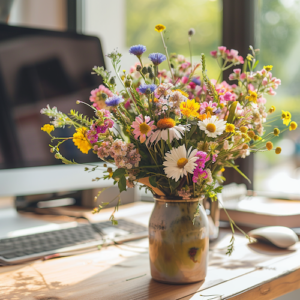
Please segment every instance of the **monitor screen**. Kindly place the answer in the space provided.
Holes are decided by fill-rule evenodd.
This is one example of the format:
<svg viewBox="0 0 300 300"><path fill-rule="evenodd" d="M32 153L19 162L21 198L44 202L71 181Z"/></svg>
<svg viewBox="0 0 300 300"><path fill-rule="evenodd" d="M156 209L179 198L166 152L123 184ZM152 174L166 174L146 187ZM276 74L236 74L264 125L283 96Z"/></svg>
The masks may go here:
<svg viewBox="0 0 300 300"><path fill-rule="evenodd" d="M48 105L57 107L59 111L67 113L73 108L89 116L93 116L93 110L84 104L76 105L76 99L89 103L90 91L99 86L102 82L100 77L91 74L93 66L105 66L99 38L66 32L59 32L12 26L0 24L0 100L1 104L0 115L0 169L27 167L46 166L60 163L49 150L50 138L46 133L41 131L41 127L50 121L48 117L40 114L40 110ZM72 140L68 140L60 148L61 154L80 163L90 162L97 160L94 154L83 154L73 145ZM73 128L55 129L55 136L65 137L72 136L74 132Z"/></svg>

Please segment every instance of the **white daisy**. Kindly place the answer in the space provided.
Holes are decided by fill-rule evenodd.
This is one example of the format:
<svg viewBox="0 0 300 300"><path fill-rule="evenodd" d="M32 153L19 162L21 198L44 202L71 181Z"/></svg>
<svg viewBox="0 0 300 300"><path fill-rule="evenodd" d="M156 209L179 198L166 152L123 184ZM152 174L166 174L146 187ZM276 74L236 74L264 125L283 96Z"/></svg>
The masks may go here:
<svg viewBox="0 0 300 300"><path fill-rule="evenodd" d="M217 116L211 116L213 117L198 122L199 129L205 131L208 137L212 137L215 138L219 135L220 135L224 132L226 125L227 122L223 120L219 120L218 121Z"/></svg>
<svg viewBox="0 0 300 300"><path fill-rule="evenodd" d="M196 163L195 162L198 158L196 155L198 151L199 150L195 149L192 151L192 147L191 146L187 153L185 146L186 145L183 145L177 148L174 148L169 152L165 154L165 160L163 164L165 166L164 171L168 178L172 178L176 181L178 181L180 177L182 177L187 174L187 172L192 174L195 167L196 167Z"/></svg>
<svg viewBox="0 0 300 300"><path fill-rule="evenodd" d="M175 121L171 118L162 118L164 119L160 119L157 123L157 130L152 133L152 134L147 140L146 144L152 143L155 142L155 145L159 140L164 139L162 140L166 141L169 139L170 144L173 140L173 139L177 139L177 140L181 139L184 134L185 130L189 129L189 125L187 126L180 125L176 125Z"/></svg>

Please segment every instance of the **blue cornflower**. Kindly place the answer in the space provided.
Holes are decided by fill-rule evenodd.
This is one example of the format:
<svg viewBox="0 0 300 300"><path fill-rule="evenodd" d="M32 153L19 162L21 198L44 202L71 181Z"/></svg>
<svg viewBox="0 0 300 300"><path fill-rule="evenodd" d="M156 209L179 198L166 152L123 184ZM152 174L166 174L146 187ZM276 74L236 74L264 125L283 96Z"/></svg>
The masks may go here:
<svg viewBox="0 0 300 300"><path fill-rule="evenodd" d="M201 85L201 82L199 78L195 77L193 77L191 81L197 85Z"/></svg>
<svg viewBox="0 0 300 300"><path fill-rule="evenodd" d="M145 94L147 90L150 90L152 94L154 92L157 87L155 84L148 84L150 85L145 84L141 84L138 88L140 93L141 93Z"/></svg>
<svg viewBox="0 0 300 300"><path fill-rule="evenodd" d="M113 95L113 96L108 98L105 102L106 105L109 106L116 106L125 101L124 100L122 97L122 96L117 95Z"/></svg>
<svg viewBox="0 0 300 300"><path fill-rule="evenodd" d="M148 57L152 62L154 65L158 65L164 61L166 60L166 56L160 53L151 53Z"/></svg>
<svg viewBox="0 0 300 300"><path fill-rule="evenodd" d="M146 47L142 45L137 45L130 47L129 52L129 53L137 56L138 57L139 57L146 51Z"/></svg>

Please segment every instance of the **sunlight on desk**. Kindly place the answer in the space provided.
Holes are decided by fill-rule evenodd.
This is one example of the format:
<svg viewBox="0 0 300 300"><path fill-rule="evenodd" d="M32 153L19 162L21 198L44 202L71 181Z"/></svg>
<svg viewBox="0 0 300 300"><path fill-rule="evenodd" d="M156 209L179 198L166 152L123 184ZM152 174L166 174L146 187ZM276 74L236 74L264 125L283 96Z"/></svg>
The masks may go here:
<svg viewBox="0 0 300 300"><path fill-rule="evenodd" d="M241 235L236 235L236 248L231 257L224 255L231 236L230 231L222 230L218 242L211 245L208 274L205 281L188 285L171 285L159 283L152 280L150 274L148 252L148 239L143 239L119 245L104 247L100 250L80 255L45 261L41 261L20 265L0 268L0 299L23 299L27 300L56 299L139 299L218 299L211 297L203 297L199 295L222 295L223 299L272 299L300 287L300 262L298 258L300 251L300 242L287 250L276 249L269 245L257 244L248 245L246 239ZM143 214L143 220L147 222L146 209L148 205L148 218L153 204L141 203L141 211L137 208L139 204L137 202L134 215ZM120 217L132 204L120 209Z"/></svg>

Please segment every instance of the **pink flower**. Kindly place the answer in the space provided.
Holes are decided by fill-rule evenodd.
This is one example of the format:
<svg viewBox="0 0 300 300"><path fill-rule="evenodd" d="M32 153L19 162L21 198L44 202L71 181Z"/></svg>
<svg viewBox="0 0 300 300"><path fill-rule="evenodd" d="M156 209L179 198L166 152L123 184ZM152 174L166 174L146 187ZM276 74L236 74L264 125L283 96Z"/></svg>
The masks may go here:
<svg viewBox="0 0 300 300"><path fill-rule="evenodd" d="M233 73L229 75L229 80L235 80L236 78L236 74Z"/></svg>
<svg viewBox="0 0 300 300"><path fill-rule="evenodd" d="M155 127L157 126L153 125L154 121L150 121L150 117L149 116L145 116L145 120L144 121L143 116L141 113L140 115L136 117L135 121L132 123L131 127L134 128L133 135L134 133L134 138L137 139L140 137L140 142L143 143L145 142L146 138L147 137L148 137L152 134L152 130L157 128Z"/></svg>
<svg viewBox="0 0 300 300"><path fill-rule="evenodd" d="M248 84L248 90L254 91L255 89L253 85L252 84Z"/></svg>
<svg viewBox="0 0 300 300"><path fill-rule="evenodd" d="M216 51L211 51L210 53L212 57L217 58L217 51L215 50Z"/></svg>
<svg viewBox="0 0 300 300"><path fill-rule="evenodd" d="M208 176L207 172L201 168L200 167L196 167L194 170L193 178L192 179L194 183L197 183L198 179L201 178L206 179Z"/></svg>
<svg viewBox="0 0 300 300"><path fill-rule="evenodd" d="M190 82L189 85L191 89L195 89L196 85L194 82Z"/></svg>
<svg viewBox="0 0 300 300"><path fill-rule="evenodd" d="M113 93L107 88L103 85L100 85L99 87L91 91L91 95L89 98L90 102L94 102L93 105L95 108L99 110L104 108L106 107L105 100L108 98L113 96Z"/></svg>
<svg viewBox="0 0 300 300"><path fill-rule="evenodd" d="M262 81L262 85L265 86L268 84L268 79L265 77Z"/></svg>
<svg viewBox="0 0 300 300"><path fill-rule="evenodd" d="M260 103L265 104L267 100L265 98L261 97L257 99L257 103Z"/></svg>
<svg viewBox="0 0 300 300"><path fill-rule="evenodd" d="M188 62L183 63L180 67L180 69L185 69L189 67L190 65L190 63Z"/></svg>
<svg viewBox="0 0 300 300"><path fill-rule="evenodd" d="M105 109L100 109L100 111L103 115L103 116L107 118L110 117L110 111L109 111Z"/></svg>
<svg viewBox="0 0 300 300"><path fill-rule="evenodd" d="M104 125L109 128L112 128L114 124L114 121L110 119L105 119L104 121Z"/></svg>
<svg viewBox="0 0 300 300"><path fill-rule="evenodd" d="M241 73L241 69L233 69L233 72L238 75L242 74Z"/></svg>
<svg viewBox="0 0 300 300"><path fill-rule="evenodd" d="M185 84L188 82L188 77L182 77L181 81L184 85Z"/></svg>
<svg viewBox="0 0 300 300"><path fill-rule="evenodd" d="M218 49L221 54L225 53L226 49L226 47L224 46L219 46Z"/></svg>
<svg viewBox="0 0 300 300"><path fill-rule="evenodd" d="M224 100L227 101L235 101L236 99L236 94L230 92L226 92L224 95Z"/></svg>
<svg viewBox="0 0 300 300"><path fill-rule="evenodd" d="M198 158L195 163L199 166L197 167L203 168L205 167L205 163L209 160L209 157L206 152L202 151L198 151L196 155Z"/></svg>
<svg viewBox="0 0 300 300"><path fill-rule="evenodd" d="M131 104L130 105L130 100L127 100L124 105L124 108L128 110L130 108Z"/></svg>
<svg viewBox="0 0 300 300"><path fill-rule="evenodd" d="M276 95L276 93L272 88L271 86L268 91L267 91L269 95Z"/></svg>
<svg viewBox="0 0 300 300"><path fill-rule="evenodd" d="M240 63L240 64L244 64L244 60L242 56L239 56L238 59Z"/></svg>
<svg viewBox="0 0 300 300"><path fill-rule="evenodd" d="M243 72L240 76L241 81L242 80L246 79L247 75L244 73Z"/></svg>
<svg viewBox="0 0 300 300"><path fill-rule="evenodd" d="M215 163L216 161L217 156L218 158L218 154L213 154L212 157L212 162Z"/></svg>
<svg viewBox="0 0 300 300"><path fill-rule="evenodd" d="M200 104L200 114L204 114L205 113L209 110L211 110L211 112L214 112L217 108L217 103L211 101L208 103L209 102L204 102Z"/></svg>

